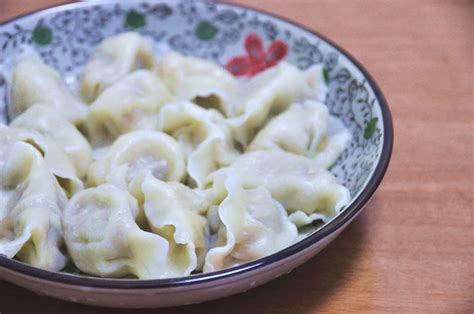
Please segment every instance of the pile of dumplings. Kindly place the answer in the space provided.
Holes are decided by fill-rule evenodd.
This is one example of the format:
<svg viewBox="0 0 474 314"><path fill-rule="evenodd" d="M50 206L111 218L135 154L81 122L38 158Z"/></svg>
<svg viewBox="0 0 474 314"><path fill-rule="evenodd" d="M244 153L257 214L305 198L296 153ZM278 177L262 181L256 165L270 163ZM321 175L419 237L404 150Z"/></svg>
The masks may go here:
<svg viewBox="0 0 474 314"><path fill-rule="evenodd" d="M37 55L29 53L19 58L12 75L11 112L14 118L8 126L0 123L0 253L43 269L59 272L71 263L82 272L93 276L153 279L187 276L197 272L212 272L239 265L264 257L290 246L302 237L300 229L316 221L327 222L351 201L349 192L328 170L351 140L350 134L338 119L330 115L324 103L326 89L320 65L303 71L284 61L250 78L237 79L217 64L171 51L156 59L150 42L139 34L129 32L108 38L97 46L89 62L83 70L77 88L69 88L55 69L46 65Z"/></svg>

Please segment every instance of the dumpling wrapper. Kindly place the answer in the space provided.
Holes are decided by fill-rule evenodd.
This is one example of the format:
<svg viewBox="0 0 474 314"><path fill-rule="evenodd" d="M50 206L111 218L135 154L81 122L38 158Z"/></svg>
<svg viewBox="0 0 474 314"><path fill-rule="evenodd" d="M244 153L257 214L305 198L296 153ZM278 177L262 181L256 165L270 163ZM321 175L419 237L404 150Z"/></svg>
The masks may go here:
<svg viewBox="0 0 474 314"><path fill-rule="evenodd" d="M38 150L30 144L19 141L9 147L8 153L1 158L0 173L1 178L0 185L0 253L10 258L14 257L33 266L53 271L59 271L66 265L67 259L63 249L61 217L62 210L67 202L67 198Z"/></svg>
<svg viewBox="0 0 474 314"><path fill-rule="evenodd" d="M143 210L144 197L140 186L146 176L149 174L160 180L167 181L180 181L184 180L186 173L185 158L178 143L171 137L164 133L156 131L143 131L136 131L122 135L109 148L104 148L97 158L92 164L88 172L87 181L89 187L98 186L105 183L111 184L129 192L138 200L140 207L136 220L141 227L146 227L146 222Z"/></svg>
<svg viewBox="0 0 474 314"><path fill-rule="evenodd" d="M43 157L48 168L54 175L63 189L64 189L68 196L72 195L83 189L83 183L78 176L76 170L68 157L62 148L53 141L34 131L18 128L9 127L0 123L0 144L2 148L0 151L0 167L3 156L8 153L12 146L17 142L23 142L31 144Z"/></svg>
<svg viewBox="0 0 474 314"><path fill-rule="evenodd" d="M306 101L303 103L295 103L287 110L274 118L261 130L257 134L247 149L247 152L262 150L281 150L315 159L317 163L326 168L330 167L344 150L351 139L351 135L341 122L336 118L330 116L327 108L324 104L314 101Z"/></svg>
<svg viewBox="0 0 474 314"><path fill-rule="evenodd" d="M255 151L240 156L230 167L221 169L208 176L208 181L213 183L212 190L214 201L218 203L226 195L225 188L225 180L230 172L234 173L239 176L243 187L247 189L264 187L271 193L272 197L279 201L289 213L301 212L307 215L318 213L329 219L336 214L350 202L350 194L347 188L337 182L336 178L316 161L305 157L281 151Z"/></svg>
<svg viewBox="0 0 474 314"><path fill-rule="evenodd" d="M85 67L82 75L80 89L81 94L84 100L89 103L95 100L104 90L124 77L131 72L140 68L151 69L154 67L155 63L152 46L146 39L137 33L131 32L126 32L108 38L101 42L96 48L91 59Z"/></svg>
<svg viewBox="0 0 474 314"><path fill-rule="evenodd" d="M82 178L86 175L88 167L92 161L92 151L88 142L81 133L77 130L73 124L60 115L53 109L43 105L37 104L31 107L12 121L10 127L22 128L35 131L54 142L62 148L71 161L75 168L78 176Z"/></svg>
<svg viewBox="0 0 474 314"><path fill-rule="evenodd" d="M179 99L192 101L206 108L214 108L219 110L228 117L231 113L231 105L238 86L237 80L224 68L216 64L203 59L188 56L184 56L175 52L167 52L159 62L159 70L160 76L172 93Z"/></svg>
<svg viewBox="0 0 474 314"><path fill-rule="evenodd" d="M204 183L205 179L209 174L218 169L229 165L237 158L238 152L234 149L230 131L224 122L224 118L215 110L207 110L187 101L180 101L178 102L169 104L163 107L159 115L157 127L175 138L182 148L187 157L187 170L188 174L193 181L191 183L196 185L200 188L204 187Z"/></svg>
<svg viewBox="0 0 474 314"><path fill-rule="evenodd" d="M178 182L163 182L148 174L141 185L144 196L144 209L146 218L150 227L151 231L165 238L169 243L169 264L174 268L176 272L182 275L188 275L193 271L197 269L201 270L204 262L205 255L207 252L207 239L209 232L206 219L199 213L205 213L211 204L204 198L186 186Z"/></svg>
<svg viewBox="0 0 474 314"><path fill-rule="evenodd" d="M282 112L288 108L292 103L306 97L311 97L319 99L325 94L327 89L325 84L319 76L323 76L320 66L314 66L305 71L300 70L294 66L285 62L282 62L276 66L261 72L243 84L240 88L240 92L237 96L229 124L233 130L235 139L245 148L251 140L258 129L263 126L266 120L271 116Z"/></svg>
<svg viewBox="0 0 474 314"><path fill-rule="evenodd" d="M167 263L167 256L169 248L168 243L165 239L155 234L141 230L134 220L133 213L137 212L137 204L135 199L124 190L108 184L104 184L98 187L85 190L75 195L69 202L64 211L62 222L64 227L64 238L69 253L75 265L83 272L103 277L121 277L132 274L140 279L156 279L172 277L180 274L174 273Z"/></svg>
<svg viewBox="0 0 474 314"><path fill-rule="evenodd" d="M224 185L226 196L217 209L221 223L218 230L216 246L209 251L206 257L204 268L204 272L216 271L246 263L271 254L285 248L294 243L297 238L297 228L288 220L288 216L283 207L271 197L270 193L263 187L252 189L244 189L239 182L239 178L231 174L226 179Z"/></svg>
<svg viewBox="0 0 474 314"><path fill-rule="evenodd" d="M83 123L88 111L87 106L74 96L67 88L58 72L44 63L38 55L31 53L23 55L16 65L13 72L12 89L12 100L13 102L12 111L15 116L25 111L34 104L40 103L53 109L63 116L68 120L77 125Z"/></svg>
<svg viewBox="0 0 474 314"><path fill-rule="evenodd" d="M93 146L103 146L111 142L120 135L134 130L143 129L155 129L156 120L155 116L159 111L161 107L171 99L171 95L166 87L154 73L146 70L138 70L125 76L109 87L91 104L89 116L85 126L88 134Z"/></svg>

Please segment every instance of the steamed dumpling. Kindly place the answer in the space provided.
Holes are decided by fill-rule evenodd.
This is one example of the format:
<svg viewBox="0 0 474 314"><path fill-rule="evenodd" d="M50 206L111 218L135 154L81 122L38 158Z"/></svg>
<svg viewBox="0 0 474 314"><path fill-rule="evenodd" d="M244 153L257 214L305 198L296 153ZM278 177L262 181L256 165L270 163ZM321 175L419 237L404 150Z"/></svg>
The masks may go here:
<svg viewBox="0 0 474 314"><path fill-rule="evenodd" d="M279 201L290 214L300 211L308 215L318 212L328 218L333 216L349 203L350 199L349 191L344 186L340 185L332 174L315 161L308 158L281 151L257 151L244 154L240 157L228 168L221 169L209 176L208 180L213 180L213 190L217 199L222 199L225 194L224 184L230 170L241 178L241 183L244 188L251 188L264 187L271 193L273 198Z"/></svg>
<svg viewBox="0 0 474 314"><path fill-rule="evenodd" d="M281 63L256 75L256 76L244 83L239 94L233 109L233 114L234 118L230 119L229 123L233 129L236 140L245 147L247 146L257 129L263 125L269 116L280 113L288 108L293 102L298 100L305 96L323 93L318 91L324 83L315 78L313 67L304 72L292 65L281 61Z"/></svg>
<svg viewBox="0 0 474 314"><path fill-rule="evenodd" d="M169 250L170 265L178 272L182 275L189 275L194 269L202 269L205 255L207 252L207 237L209 232L206 219L200 215L208 210L210 203L204 198L186 186L178 182L163 182L148 174L141 186L144 196L144 209L146 218L150 227L151 231L167 239L170 245Z"/></svg>
<svg viewBox="0 0 474 314"><path fill-rule="evenodd" d="M170 100L171 95L165 86L154 73L146 70L139 70L125 76L114 84L106 89L91 105L89 119L86 125L90 138L95 146L100 146L124 133L139 129L153 129L155 122L153 115L157 114L160 109L166 102Z"/></svg>
<svg viewBox="0 0 474 314"><path fill-rule="evenodd" d="M207 110L187 101L183 101L176 103L172 103L162 108L158 120L158 128L174 137L181 146L187 157L187 170L190 177L198 187L203 187L205 178L212 172L219 168L227 166L231 164L238 154L233 145L229 128L224 123L223 117L215 110Z"/></svg>
<svg viewBox="0 0 474 314"><path fill-rule="evenodd" d="M160 180L167 181L180 181L184 179L186 173L184 156L178 143L170 136L161 132L155 131L143 131L136 131L122 135L94 161L89 170L87 179L90 186L97 186L104 183L110 183L125 189L127 189L132 180L136 177L144 178L149 173Z"/></svg>
<svg viewBox="0 0 474 314"><path fill-rule="evenodd" d="M31 107L19 116L14 119L10 125L17 128L22 128L38 132L45 137L53 141L62 148L71 161L75 168L78 176L82 178L86 175L88 167L92 161L92 151L90 145L81 133L77 130L73 124L60 115L57 114L55 110L45 106L37 104Z"/></svg>
<svg viewBox="0 0 474 314"><path fill-rule="evenodd" d="M231 175L226 178L224 186L226 196L218 208L218 213L221 224L219 228L215 247L210 250L206 257L204 272L211 272L243 264L271 254L285 248L295 242L297 235L297 228L288 219L287 214L282 206L272 198L269 192L264 187L258 187L254 189L244 189L239 182L238 177Z"/></svg>
<svg viewBox="0 0 474 314"><path fill-rule="evenodd" d="M168 52L160 61L159 66L160 76L173 94L180 99L193 101L202 106L208 108L216 108L226 115L230 114L230 106L237 87L237 81L227 70L214 63L199 58L191 57L187 57L175 52Z"/></svg>
<svg viewBox="0 0 474 314"><path fill-rule="evenodd" d="M62 222L64 227L64 238L69 253L74 263L81 271L91 274L104 277L121 277L132 274L140 279L156 279L168 277L175 275L167 266L168 242L163 238L152 233L141 230L134 221L133 213L137 211L137 205L136 200L123 190L107 184L98 187L85 190L75 195L69 202L64 211Z"/></svg>
<svg viewBox="0 0 474 314"><path fill-rule="evenodd" d="M48 66L36 55L26 55L17 64L13 72L12 91L12 95L13 105L12 110L15 115L23 112L36 103L40 103L53 109L67 119L75 124L79 124L83 122L87 114L88 108L72 95L72 94L66 87L60 75L53 69Z"/></svg>
<svg viewBox="0 0 474 314"><path fill-rule="evenodd" d="M247 151L268 150L281 150L308 157L316 160L316 162L327 168L333 164L345 148L351 138L350 134L344 127L342 123L335 118L329 116L329 112L327 108L324 104L314 101L307 101L303 103L295 103L286 111L277 116L268 123L256 136L247 149Z"/></svg>
<svg viewBox="0 0 474 314"><path fill-rule="evenodd" d="M147 69L152 69L154 65L154 61L153 50L149 42L137 33L127 32L106 39L97 46L91 59L83 71L80 89L83 99L88 102L92 102L98 97L100 93L132 71L142 68Z"/></svg>
<svg viewBox="0 0 474 314"><path fill-rule="evenodd" d="M127 32L106 39L99 44L84 69L77 88L82 100L69 90L57 71L47 66L35 53L24 54L14 69L11 92L13 120L10 127L0 123L0 254L49 270L60 271L70 258L81 271L94 276L154 279L188 276L196 272L212 272L244 264L285 249L305 236L308 229L297 230L317 220L327 222L341 211L351 200L349 191L328 171L352 138L340 120L332 116L323 102L327 91L321 64L302 70L286 62L279 63L250 78L236 78L220 65L203 59L167 52L155 63L151 41L137 33Z"/></svg>
<svg viewBox="0 0 474 314"><path fill-rule="evenodd" d="M15 142L23 142L31 144L43 157L48 168L54 175L63 189L64 189L68 196L70 196L83 189L83 184L78 176L75 168L62 148L53 141L34 131L18 128L9 127L0 123L0 143L2 148L0 151L0 160L2 159L2 155L7 154Z"/></svg>
<svg viewBox="0 0 474 314"><path fill-rule="evenodd" d="M64 253L62 236L61 213L67 199L39 151L30 144L19 141L11 145L7 154L0 156L0 253L10 258L15 257L31 265L53 271L58 271L65 266L67 259Z"/></svg>

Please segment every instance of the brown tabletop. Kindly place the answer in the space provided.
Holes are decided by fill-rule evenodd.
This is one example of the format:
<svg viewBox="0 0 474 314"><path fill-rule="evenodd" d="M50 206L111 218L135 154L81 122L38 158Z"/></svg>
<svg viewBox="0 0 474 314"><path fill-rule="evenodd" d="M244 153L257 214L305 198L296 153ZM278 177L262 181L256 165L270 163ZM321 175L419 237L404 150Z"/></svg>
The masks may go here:
<svg viewBox="0 0 474 314"><path fill-rule="evenodd" d="M389 171L375 196L362 214L327 248L314 258L288 275L246 293L199 305L162 310L163 313L238 313L382 312L393 311L398 313L419 312L474 313L474 227L473 223L474 183L473 100L474 32L474 1L440 1L296 0L268 0L262 1L240 0L235 2L255 6L297 21L329 37L344 47L365 65L379 83L392 110L395 130L395 146ZM0 280L0 313L105 313L105 309L84 306L42 297ZM0 0L0 21L40 8L63 2L59 0Z"/></svg>

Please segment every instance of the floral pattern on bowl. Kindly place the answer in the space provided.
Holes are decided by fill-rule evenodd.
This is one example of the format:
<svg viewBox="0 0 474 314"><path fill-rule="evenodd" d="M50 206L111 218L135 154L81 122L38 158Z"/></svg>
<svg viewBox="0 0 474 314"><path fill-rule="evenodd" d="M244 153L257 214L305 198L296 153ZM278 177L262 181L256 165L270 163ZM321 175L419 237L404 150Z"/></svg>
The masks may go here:
<svg viewBox="0 0 474 314"><path fill-rule="evenodd" d="M365 79L341 54L322 39L314 39L295 27L240 8L208 2L194 1L173 2L169 1L145 2L137 4L119 3L104 6L98 5L54 13L30 22L29 25L10 23L0 36L0 67L20 53L25 46L31 46L38 51L47 63L60 71L73 82L96 44L108 36L132 29L150 37L158 43L163 43L180 52L213 60L227 66L230 71L237 75L252 75L284 59L304 69L314 64L324 64L323 75L330 88L326 101L331 113L342 119L353 135L353 141L331 170L355 197L363 188L374 168L380 155L383 133L381 114L374 93ZM10 103L8 95L8 70L0 73L0 96L6 106ZM4 116L8 122L7 110L3 107L0 112L0 122ZM179 21L180 29L169 27L170 21ZM258 58L271 58L265 62ZM264 51L265 42L268 48Z"/></svg>
<svg viewBox="0 0 474 314"><path fill-rule="evenodd" d="M278 40L272 41L267 50L264 49L262 39L257 34L251 33L245 37L244 45L247 55L234 57L228 61L226 66L227 70L236 76L248 75L252 76L264 70L277 64L285 58L288 52L288 46L285 42Z"/></svg>
<svg viewBox="0 0 474 314"><path fill-rule="evenodd" d="M26 49L35 49L47 64L61 72L67 84L74 85L80 72L97 44L107 37L126 31L133 30L151 38L158 55L170 48L185 54L205 58L219 63L238 76L250 76L283 60L305 69L314 64L323 65L322 74L328 86L326 101L331 113L341 119L352 133L352 142L330 170L351 192L354 202L325 225L313 227L308 233L308 237L283 251L237 268L206 275L195 275L178 282L174 279L157 281L131 283L126 280L114 280L114 287L128 289L127 298L118 302L115 290L108 291L110 281L102 280L90 281L87 277L49 273L0 257L0 275L6 279L59 298L99 305L133 307L165 306L197 302L232 294L262 284L294 268L318 252L341 232L367 202L382 178L390 157L392 141L392 129L389 111L381 94L370 75L349 55L330 41L304 28L286 20L236 5L190 0L144 0L136 2L126 1L82 2L45 10L0 25L0 122L9 122L10 90L11 71L14 59ZM94 292L97 299L90 300L86 290L81 291L81 285ZM174 294L169 299L166 289L174 289ZM76 268L65 270L74 274ZM146 296L142 289L149 289ZM28 275L23 274L28 268Z"/></svg>

